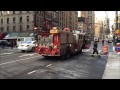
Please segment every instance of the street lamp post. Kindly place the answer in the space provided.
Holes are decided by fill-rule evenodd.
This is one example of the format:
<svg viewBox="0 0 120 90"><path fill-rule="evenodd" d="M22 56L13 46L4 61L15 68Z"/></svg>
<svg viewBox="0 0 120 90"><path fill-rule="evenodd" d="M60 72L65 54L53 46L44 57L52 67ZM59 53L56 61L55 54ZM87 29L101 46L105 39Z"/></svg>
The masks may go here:
<svg viewBox="0 0 120 90"><path fill-rule="evenodd" d="M36 20L37 16L37 11L35 11L34 18L34 27L37 27L37 18Z"/></svg>
<svg viewBox="0 0 120 90"><path fill-rule="evenodd" d="M116 30L118 30L118 11L116 11Z"/></svg>

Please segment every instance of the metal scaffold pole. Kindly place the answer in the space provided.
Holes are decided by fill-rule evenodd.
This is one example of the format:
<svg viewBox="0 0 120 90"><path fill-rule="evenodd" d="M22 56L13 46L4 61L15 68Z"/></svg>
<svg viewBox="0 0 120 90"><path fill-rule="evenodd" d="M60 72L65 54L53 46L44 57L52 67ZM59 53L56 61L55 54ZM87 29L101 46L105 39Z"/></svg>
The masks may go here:
<svg viewBox="0 0 120 90"><path fill-rule="evenodd" d="M118 30L118 11L116 11L116 30Z"/></svg>

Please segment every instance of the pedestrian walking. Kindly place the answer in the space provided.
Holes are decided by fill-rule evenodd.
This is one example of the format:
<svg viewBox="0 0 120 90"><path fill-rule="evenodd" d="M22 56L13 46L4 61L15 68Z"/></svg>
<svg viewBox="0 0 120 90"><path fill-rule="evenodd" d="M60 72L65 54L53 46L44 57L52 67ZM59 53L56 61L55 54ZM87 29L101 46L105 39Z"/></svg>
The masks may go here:
<svg viewBox="0 0 120 90"><path fill-rule="evenodd" d="M104 46L104 38L102 41L102 46Z"/></svg>
<svg viewBox="0 0 120 90"><path fill-rule="evenodd" d="M93 52L92 56L93 58L95 53L99 56L100 56L98 50L97 51L98 46L97 39L95 39L93 48Z"/></svg>

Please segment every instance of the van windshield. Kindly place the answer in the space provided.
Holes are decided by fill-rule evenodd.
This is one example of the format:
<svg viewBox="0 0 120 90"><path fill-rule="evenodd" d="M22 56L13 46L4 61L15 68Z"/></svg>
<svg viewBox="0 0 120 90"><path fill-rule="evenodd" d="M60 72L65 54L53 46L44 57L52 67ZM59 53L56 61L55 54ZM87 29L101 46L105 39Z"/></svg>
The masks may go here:
<svg viewBox="0 0 120 90"><path fill-rule="evenodd" d="M18 41L24 41L24 38L19 38Z"/></svg>
<svg viewBox="0 0 120 90"><path fill-rule="evenodd" d="M28 42L23 42L23 44L29 44L33 42L30 41L26 41Z"/></svg>

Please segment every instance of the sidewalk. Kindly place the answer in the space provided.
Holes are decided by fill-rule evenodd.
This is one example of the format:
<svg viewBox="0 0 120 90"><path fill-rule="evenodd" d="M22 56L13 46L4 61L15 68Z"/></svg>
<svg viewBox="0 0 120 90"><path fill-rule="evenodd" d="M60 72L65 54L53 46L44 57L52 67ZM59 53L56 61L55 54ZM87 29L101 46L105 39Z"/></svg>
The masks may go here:
<svg viewBox="0 0 120 90"><path fill-rule="evenodd" d="M118 54L115 52L110 52L109 55L108 59L104 73L104 74L102 78L103 79L120 79L120 54Z"/></svg>

